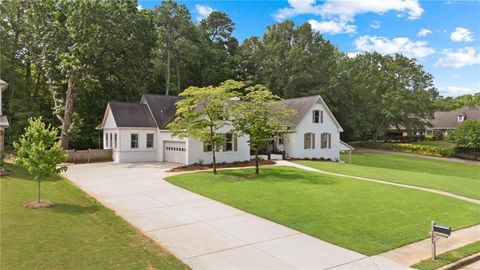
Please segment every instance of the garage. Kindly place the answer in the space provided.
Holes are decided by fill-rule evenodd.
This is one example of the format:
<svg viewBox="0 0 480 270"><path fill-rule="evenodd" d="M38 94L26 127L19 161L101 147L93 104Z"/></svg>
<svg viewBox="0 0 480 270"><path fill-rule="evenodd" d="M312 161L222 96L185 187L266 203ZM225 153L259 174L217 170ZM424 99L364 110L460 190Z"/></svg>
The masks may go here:
<svg viewBox="0 0 480 270"><path fill-rule="evenodd" d="M177 141L165 141L164 144L164 161L169 162L185 164L186 156L186 149L185 142Z"/></svg>

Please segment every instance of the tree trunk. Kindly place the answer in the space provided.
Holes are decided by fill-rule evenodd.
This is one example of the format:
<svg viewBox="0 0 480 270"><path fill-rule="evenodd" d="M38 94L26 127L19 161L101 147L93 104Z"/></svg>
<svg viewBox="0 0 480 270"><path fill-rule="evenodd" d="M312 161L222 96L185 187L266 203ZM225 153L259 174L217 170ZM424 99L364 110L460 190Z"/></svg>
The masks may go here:
<svg viewBox="0 0 480 270"><path fill-rule="evenodd" d="M30 100L33 96L31 94L32 79L31 76L31 64L30 60L27 60L26 65L25 78L26 82L25 87L25 92L29 94L30 96Z"/></svg>
<svg viewBox="0 0 480 270"><path fill-rule="evenodd" d="M177 55L177 63L176 67L177 79L177 93L180 93L181 88L180 90L181 85L180 80L180 60L178 54Z"/></svg>
<svg viewBox="0 0 480 270"><path fill-rule="evenodd" d="M40 203L41 186L41 182L40 179L37 179L38 186L37 193L37 202Z"/></svg>
<svg viewBox="0 0 480 270"><path fill-rule="evenodd" d="M169 95L170 81L170 61L171 63L170 54L170 50L167 50L167 66L166 83L166 93L167 97Z"/></svg>
<svg viewBox="0 0 480 270"><path fill-rule="evenodd" d="M212 145L212 163L213 173L216 174L217 174L216 165L216 156L215 149Z"/></svg>
<svg viewBox="0 0 480 270"><path fill-rule="evenodd" d="M69 130L72 123L73 107L73 92L75 80L75 75L73 71L68 78L67 92L66 96L64 113L62 129L61 134L61 143L63 150L67 150L69 146Z"/></svg>
<svg viewBox="0 0 480 270"><path fill-rule="evenodd" d="M16 73L15 71L16 61L15 57L19 38L20 32L16 30L15 35L15 39L11 55L11 77L9 83L10 98L9 99L9 112L12 112L13 106L13 101L16 85Z"/></svg>
<svg viewBox="0 0 480 270"><path fill-rule="evenodd" d="M256 175L259 175L259 164L258 155L258 151L259 150L255 149L255 171Z"/></svg>

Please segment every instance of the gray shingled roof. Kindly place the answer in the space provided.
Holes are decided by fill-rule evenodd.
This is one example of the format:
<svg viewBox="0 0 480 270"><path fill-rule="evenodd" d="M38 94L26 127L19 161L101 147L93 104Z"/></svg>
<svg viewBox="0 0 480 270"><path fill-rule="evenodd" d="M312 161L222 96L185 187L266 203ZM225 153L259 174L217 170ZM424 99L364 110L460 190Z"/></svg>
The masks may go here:
<svg viewBox="0 0 480 270"><path fill-rule="evenodd" d="M109 105L116 123L117 127L150 127L155 128L156 126L155 122L146 104L133 103L119 102L109 102Z"/></svg>
<svg viewBox="0 0 480 270"><path fill-rule="evenodd" d="M318 101L319 97L320 96L306 96L308 97L293 98L284 100L287 104L289 106L296 111L296 113L294 121L294 127L296 127L304 117L305 115L312 106Z"/></svg>
<svg viewBox="0 0 480 270"><path fill-rule="evenodd" d="M169 123L175 119L176 109L175 105L182 97L174 96L157 95L149 94L145 94L142 98L142 103L146 103L151 111L153 115L155 121L159 129L165 129Z"/></svg>
<svg viewBox="0 0 480 270"><path fill-rule="evenodd" d="M435 112L434 118L431 122L432 126L430 129L454 129L464 122L458 122L457 117L460 115L464 115L466 120L471 119L475 119L480 121L480 106L475 107L465 107L461 109L452 111L439 112Z"/></svg>
<svg viewBox="0 0 480 270"><path fill-rule="evenodd" d="M176 104L182 97L150 94L144 94L140 104L134 103L111 102L109 103L118 127L157 127L161 129L166 129L168 124L175 119L176 111ZM288 106L295 110L296 113L294 121L294 127L296 127L308 112L308 111L321 97L317 95L313 96L289 99L284 100ZM337 122L338 127L341 128L338 124Z"/></svg>

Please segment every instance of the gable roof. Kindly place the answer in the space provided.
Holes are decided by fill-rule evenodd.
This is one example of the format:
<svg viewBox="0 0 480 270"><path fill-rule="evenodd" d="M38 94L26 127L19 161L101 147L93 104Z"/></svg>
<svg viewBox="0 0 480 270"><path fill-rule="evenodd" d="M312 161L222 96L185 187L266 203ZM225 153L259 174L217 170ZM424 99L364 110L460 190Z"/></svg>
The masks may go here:
<svg viewBox="0 0 480 270"><path fill-rule="evenodd" d="M107 106L107 110L104 116L104 118L99 128L103 128L106 120L108 110L110 110L117 126L118 127L139 127L156 128L155 122L146 104L132 103L120 102L110 101Z"/></svg>
<svg viewBox="0 0 480 270"><path fill-rule="evenodd" d="M434 112L434 118L431 122L431 127L429 128L436 129L454 129L464 122L458 122L457 117L461 115L465 116L465 120L471 119L475 119L480 121L480 105L475 107L465 107L461 109L457 110L440 112Z"/></svg>
<svg viewBox="0 0 480 270"><path fill-rule="evenodd" d="M169 123L175 119L176 111L176 103L182 98L177 96L171 96L148 94L142 95L141 103L145 103L153 116L155 122L159 129L165 129Z"/></svg>
<svg viewBox="0 0 480 270"><path fill-rule="evenodd" d="M287 104L289 106L297 112L294 119L294 128L302 121L305 116L310 110L312 106L318 102L322 104L326 111L330 116L337 127L340 131L344 131L340 125L320 95L311 96L296 98L288 99L284 100Z"/></svg>
<svg viewBox="0 0 480 270"><path fill-rule="evenodd" d="M98 128L103 128L107 115L108 107L111 110L115 121L118 127L157 127L160 129L166 129L168 124L175 119L176 113L176 103L183 98L176 96L170 96L150 94L144 94L141 99L140 103L109 102L102 122ZM299 124L315 103L321 103L340 131L344 131L319 94L314 96L302 97L283 100L288 106L295 110L294 128Z"/></svg>

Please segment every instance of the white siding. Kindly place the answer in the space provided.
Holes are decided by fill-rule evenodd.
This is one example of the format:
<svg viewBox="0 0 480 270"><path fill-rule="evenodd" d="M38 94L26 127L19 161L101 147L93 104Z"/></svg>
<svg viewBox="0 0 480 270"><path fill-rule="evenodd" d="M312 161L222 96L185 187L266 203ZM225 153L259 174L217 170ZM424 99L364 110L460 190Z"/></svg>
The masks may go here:
<svg viewBox="0 0 480 270"><path fill-rule="evenodd" d="M216 153L216 163L228 162L227 163L238 161L250 161L250 149L248 143L248 137L244 136L243 137L237 136L237 151L225 151L222 149ZM204 164L211 164L213 160L213 156L211 152L204 152L204 147L203 143L199 140L192 138L188 138L188 142L187 147L188 151L187 156L187 164L203 163ZM227 133L231 131L232 127L230 126L226 126L216 131L219 133Z"/></svg>
<svg viewBox="0 0 480 270"><path fill-rule="evenodd" d="M340 134L339 129L335 123L334 119L328 114L326 109L323 104L315 103L312 107L306 114L300 123L299 123L294 132L288 134L288 141L286 142L284 147L288 157L293 158L315 158L319 159L321 158L334 160L334 161L339 159L340 147ZM304 149L304 133L315 133L315 149ZM331 148L321 148L321 134L325 132L330 133L331 135ZM323 123L313 123L312 118L312 110L323 110Z"/></svg>
<svg viewBox="0 0 480 270"><path fill-rule="evenodd" d="M118 144L117 149L113 149L113 157L115 162L140 162L157 161L157 146L154 142L154 148L146 148L146 133L154 133L154 140L158 140L156 128L123 128L119 130ZM138 148L131 148L131 134L138 134Z"/></svg>

